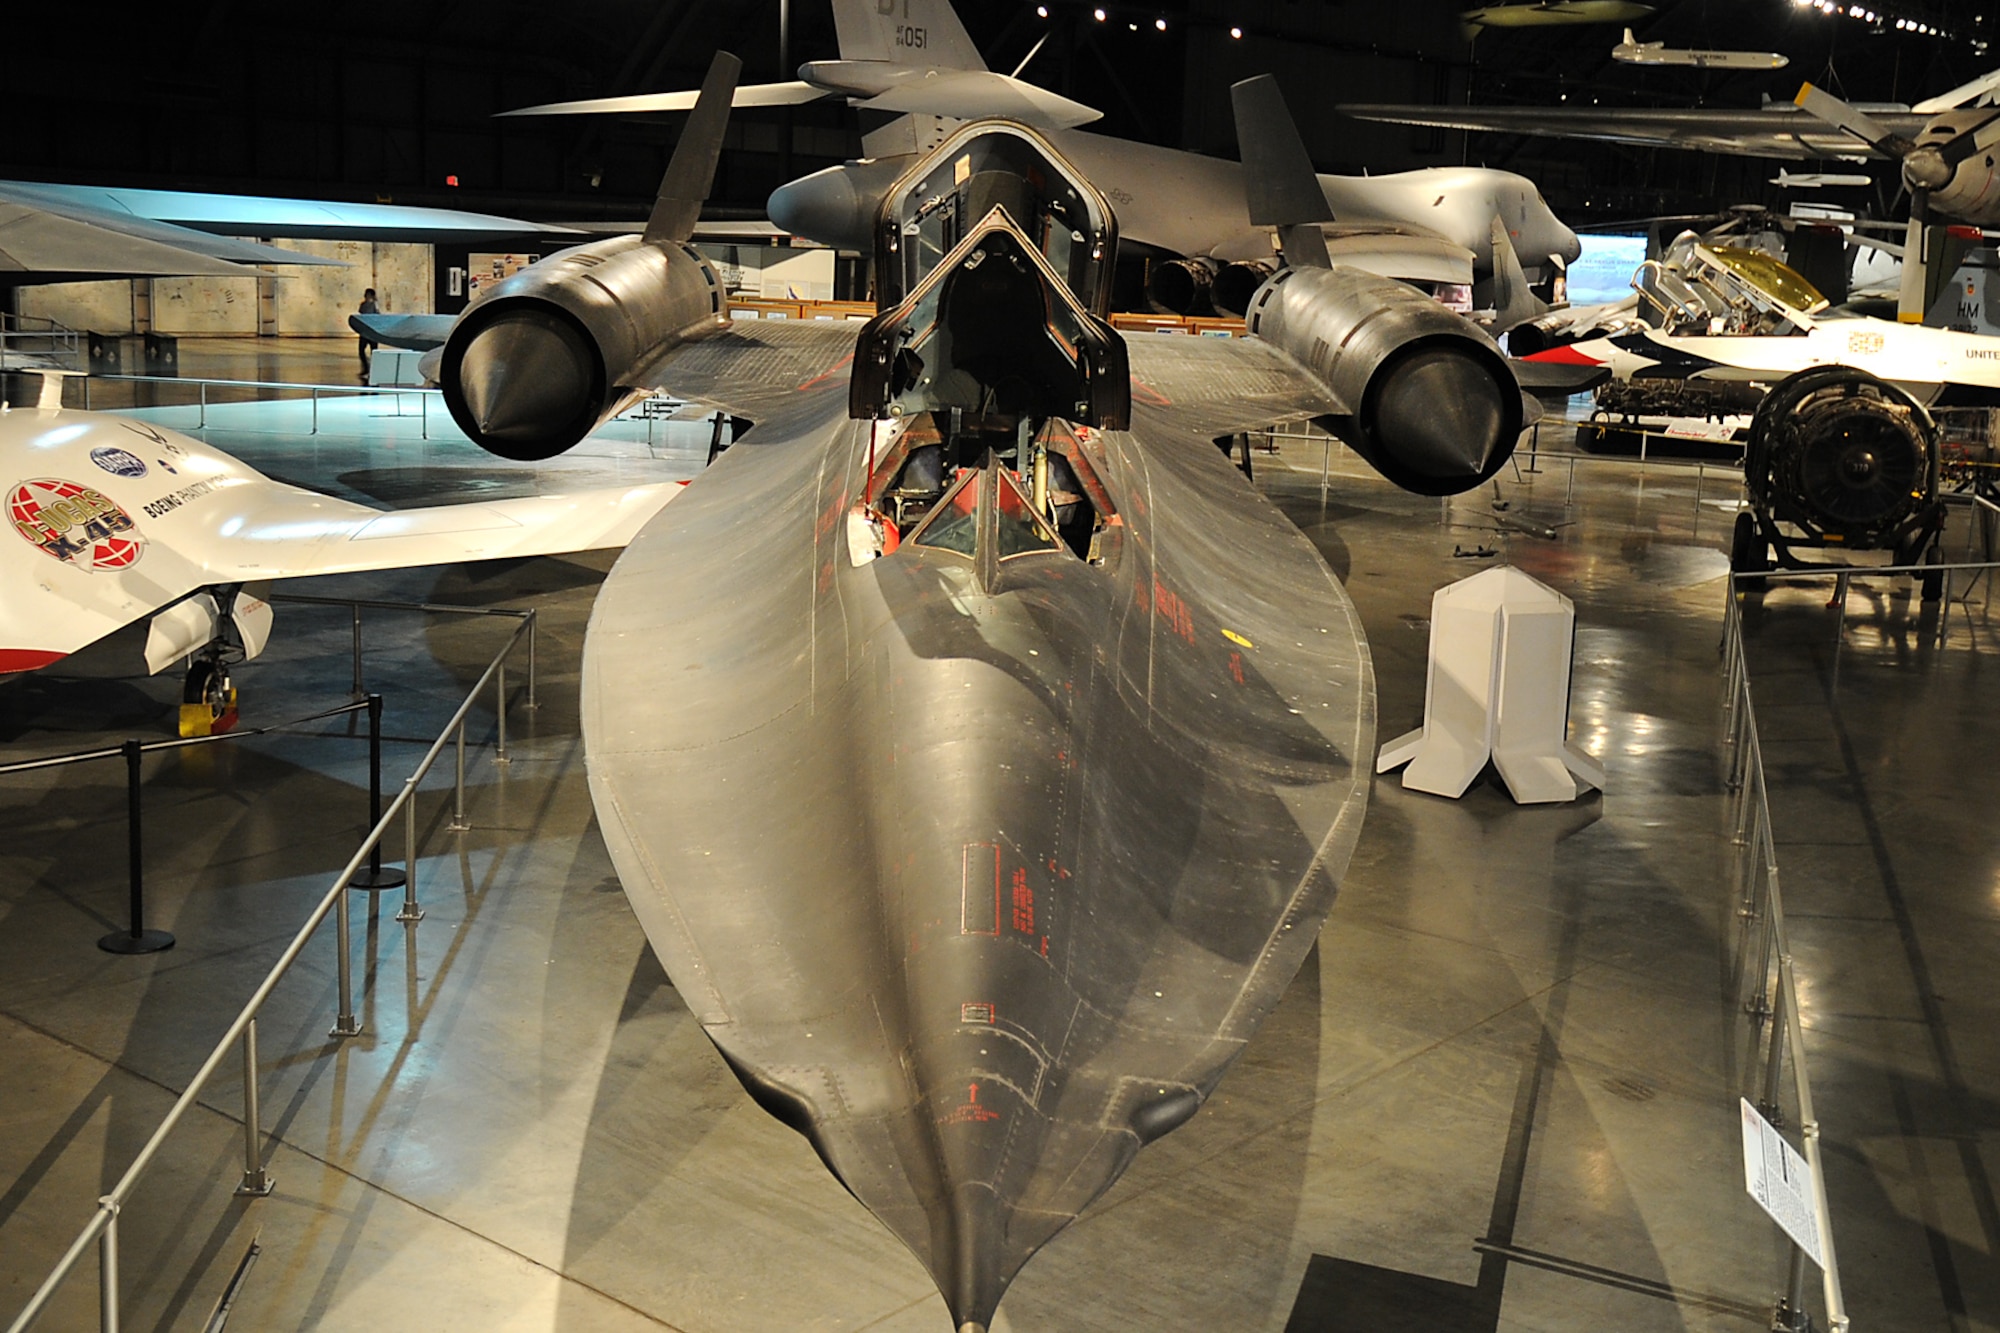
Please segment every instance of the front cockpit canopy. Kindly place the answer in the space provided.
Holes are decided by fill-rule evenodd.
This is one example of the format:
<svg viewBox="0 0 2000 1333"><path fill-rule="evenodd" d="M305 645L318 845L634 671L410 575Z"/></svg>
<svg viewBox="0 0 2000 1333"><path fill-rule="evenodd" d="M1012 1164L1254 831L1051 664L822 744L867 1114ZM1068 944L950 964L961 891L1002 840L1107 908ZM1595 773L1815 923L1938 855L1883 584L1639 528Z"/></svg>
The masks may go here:
<svg viewBox="0 0 2000 1333"><path fill-rule="evenodd" d="M1113 430L1129 421L1130 387L1123 339L1105 322L1116 239L1115 222L1102 196L1035 133L1008 123L981 123L966 127L913 167L886 196L880 217L876 262L879 313L859 334L850 386L850 415L861 420L948 414L951 458L958 466L1053 419Z"/></svg>
<svg viewBox="0 0 2000 1333"><path fill-rule="evenodd" d="M1107 200L1041 136L1022 126L1004 122L980 122L964 127L919 161L885 196L877 221L876 273L878 305L885 309L907 298L995 208L1002 209L1081 306L1100 317L1108 313L1117 237L1115 218Z"/></svg>

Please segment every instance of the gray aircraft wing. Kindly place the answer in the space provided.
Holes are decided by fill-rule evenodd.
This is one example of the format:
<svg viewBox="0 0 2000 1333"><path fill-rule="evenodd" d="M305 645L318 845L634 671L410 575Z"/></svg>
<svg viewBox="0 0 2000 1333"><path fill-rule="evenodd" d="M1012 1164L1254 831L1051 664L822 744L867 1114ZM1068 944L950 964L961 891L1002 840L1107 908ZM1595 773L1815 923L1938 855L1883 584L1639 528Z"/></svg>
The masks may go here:
<svg viewBox="0 0 2000 1333"><path fill-rule="evenodd" d="M499 216L387 205L351 204L246 196L0 181L0 286L125 276L246 276L258 265L344 266L344 261L239 239L240 235L388 240L430 240L442 237L497 236L558 229Z"/></svg>
<svg viewBox="0 0 2000 1333"><path fill-rule="evenodd" d="M1882 154L1788 102L1755 109L1689 108L1646 108L1448 107L1366 104L1345 104L1338 109L1359 119L1398 124L1700 150L1727 154L1796 159L1831 158L1849 159L1882 158ZM1931 118L1912 112L1874 112L1874 118L1897 133L1914 138Z"/></svg>
<svg viewBox="0 0 2000 1333"><path fill-rule="evenodd" d="M1204 441L1293 420L1344 413L1351 410L1285 353L1257 339L1133 333L1126 341L1135 402L1147 405L1157 419Z"/></svg>
<svg viewBox="0 0 2000 1333"><path fill-rule="evenodd" d="M0 284L48 283L121 276L239 276L253 274L252 266L262 264L338 265L342 262L150 221L44 208L0 194Z"/></svg>
<svg viewBox="0 0 2000 1333"><path fill-rule="evenodd" d="M0 199L126 229L156 224L228 236L288 237L412 241L542 233L569 234L573 229L503 216L457 210L375 203L358 203L216 193L0 181Z"/></svg>
<svg viewBox="0 0 2000 1333"><path fill-rule="evenodd" d="M418 314L391 315L378 313L373 315L351 314L348 318L349 326L359 335L381 345L423 352L442 346L458 318L454 315Z"/></svg>

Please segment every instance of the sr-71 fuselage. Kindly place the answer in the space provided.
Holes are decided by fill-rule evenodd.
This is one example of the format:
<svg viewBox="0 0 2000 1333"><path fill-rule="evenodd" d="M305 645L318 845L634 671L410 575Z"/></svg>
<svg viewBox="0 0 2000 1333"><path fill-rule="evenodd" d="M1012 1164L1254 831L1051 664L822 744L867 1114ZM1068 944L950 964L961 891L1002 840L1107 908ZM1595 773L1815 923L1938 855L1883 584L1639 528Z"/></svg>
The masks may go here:
<svg viewBox="0 0 2000 1333"><path fill-rule="evenodd" d="M1519 389L1490 339L1409 286L1329 264L1319 231L1326 204L1273 86L1238 103L1255 181L1247 222L1281 229L1294 262L1252 298L1248 338L1122 338L1105 320L1118 226L1104 194L1033 129L992 121L963 126L889 188L875 255L880 311L867 324L731 319L708 261L685 243L723 132L733 72L718 56L644 235L592 243L503 281L438 336L445 399L472 439L515 458L556 453L629 393L660 388L756 423L628 548L602 589L584 645L583 725L593 799L620 879L669 976L750 1095L810 1139L835 1175L925 1264L961 1333L983 1333L1020 1265L1117 1179L1139 1148L1194 1115L1304 959L1352 850L1366 798L1374 709L1370 661L1352 604L1316 550L1217 448L1254 426L1311 415L1337 425L1387 476L1432 495L1474 487L1504 464L1523 421Z"/></svg>

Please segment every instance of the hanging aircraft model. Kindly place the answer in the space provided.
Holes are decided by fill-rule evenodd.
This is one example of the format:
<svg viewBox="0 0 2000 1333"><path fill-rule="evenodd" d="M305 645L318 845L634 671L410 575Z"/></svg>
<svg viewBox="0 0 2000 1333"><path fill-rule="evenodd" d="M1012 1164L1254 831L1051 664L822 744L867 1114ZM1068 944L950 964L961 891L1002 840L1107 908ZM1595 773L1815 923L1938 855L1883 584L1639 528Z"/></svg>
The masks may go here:
<svg viewBox="0 0 2000 1333"><path fill-rule="evenodd" d="M1493 27L1519 28L1631 22L1651 15L1655 7L1629 0L1530 0L1526 3L1499 4L1463 11L1460 19L1468 28Z"/></svg>
<svg viewBox="0 0 2000 1333"><path fill-rule="evenodd" d="M143 656L149 672L188 660L182 715L183 735L225 729L234 719L235 698L228 667L260 654L271 632L272 608L247 588L275 579L619 547L682 488L670 483L384 512L273 481L212 446L138 419L60 408L60 374L48 372L36 407L0 406L0 480L5 480L6 523L17 539L0 542L0 677L45 668L128 624L150 618Z"/></svg>
<svg viewBox="0 0 2000 1333"><path fill-rule="evenodd" d="M880 310L868 323L730 321L712 267L686 243L716 160L739 62L716 57L642 236L594 242L495 284L444 333L439 374L455 416L475 440L512 458L557 454L626 392L656 388L754 422L624 554L601 590L584 645L583 724L593 798L615 865L648 937L691 1010L758 1104L808 1137L829 1168L928 1268L960 1333L984 1333L1019 1267L1116 1181L1139 1149L1194 1115L1304 959L1359 832L1374 725L1370 661L1352 605L1318 553L1216 447L1257 424L1309 416L1329 422L1390 479L1427 495L1470 489L1505 464L1523 421L1521 393L1490 338L1410 286L1328 263L1320 230L1328 205L1272 83L1236 90L1252 225L1281 230L1292 263L1254 293L1244 339L1124 338L1105 321L1119 231L1110 200L1034 128L973 121L907 164L870 231Z"/></svg>
<svg viewBox="0 0 2000 1333"><path fill-rule="evenodd" d="M964 120L1001 115L1042 130L1059 152L1110 197L1119 209L1121 239L1168 255L1150 268L1147 294L1158 308L1183 314L1214 310L1237 315L1274 267L1268 236L1247 225L1242 213L1243 173L1238 163L1077 131L1099 113L1011 76L990 72L946 0L910 0L890 7L863 0L832 0L841 59L801 65L798 82L739 88L736 106L763 106L843 95L858 108L911 113L864 137L865 157L779 186L767 204L772 221L791 233L864 254L872 247L875 212L888 189L915 161ZM1575 235L1549 209L1532 182L1511 172L1454 166L1365 177L1318 176L1333 216L1323 229L1335 260L1386 276L1437 285L1484 284L1495 271L1492 223L1497 217L1530 282L1545 287L1581 250ZM534 106L507 115L685 111L694 94L675 92ZM1474 301L1493 304L1482 287Z"/></svg>
<svg viewBox="0 0 2000 1333"><path fill-rule="evenodd" d="M1723 69L1777 69L1789 64L1788 57L1778 53L1723 50L1668 48L1664 41L1639 43L1629 27L1624 30L1623 40L1611 51L1612 58L1622 63L1646 66L1676 66Z"/></svg>

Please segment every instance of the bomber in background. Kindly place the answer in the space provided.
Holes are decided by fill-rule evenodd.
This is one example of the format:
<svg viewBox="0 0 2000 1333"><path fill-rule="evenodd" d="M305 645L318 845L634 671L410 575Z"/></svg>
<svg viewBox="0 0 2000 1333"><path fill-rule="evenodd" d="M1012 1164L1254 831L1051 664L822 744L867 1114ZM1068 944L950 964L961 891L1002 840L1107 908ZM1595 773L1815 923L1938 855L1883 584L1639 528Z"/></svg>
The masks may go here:
<svg viewBox="0 0 2000 1333"><path fill-rule="evenodd" d="M845 94L858 108L910 112L864 137L864 157L783 185L769 197L770 218L787 231L841 248L869 254L877 210L890 187L925 153L965 120L998 115L1034 127L1118 206L1121 241L1159 253L1149 270L1146 295L1155 308L1175 313L1243 315L1249 297L1276 268L1268 234L1248 225L1243 213L1244 175L1236 162L1078 131L1098 113L1015 78L989 71L947 0L909 0L891 10L862 0L833 0L841 59L801 65L799 82L738 89L736 106L756 106ZM1487 286L1508 256L1496 255L1494 237L1501 236L1532 284L1547 293L1562 267L1581 253L1575 234L1553 214L1532 182L1514 173L1478 167L1447 167L1363 177L1318 176L1330 213L1322 229L1336 261L1436 289L1472 286L1475 306L1495 305ZM693 95L676 92L529 107L510 115L688 110Z"/></svg>
<svg viewBox="0 0 2000 1333"><path fill-rule="evenodd" d="M1309 950L1359 830L1374 726L1370 662L1351 603L1317 552L1216 447L1256 425L1310 416L1336 423L1389 476L1432 495L1477 486L1511 454L1525 409L1507 363L1484 333L1407 286L1327 263L1317 221L1327 205L1273 85L1238 92L1255 224L1281 229L1294 262L1255 293L1245 339L1124 338L1105 321L1118 228L1108 199L1038 131L997 121L963 125L897 181L871 234L881 298L869 323L731 321L705 259L684 244L721 140L735 63L719 56L671 164L645 238L593 243L494 286L443 335L440 375L477 441L512 457L553 454L625 393L662 389L755 423L623 555L601 591L585 643L583 724L595 806L621 880L669 976L752 1097L809 1138L830 1169L927 1267L962 1333L983 1333L1018 1268L1121 1175L1139 1148L1195 1114Z"/></svg>

